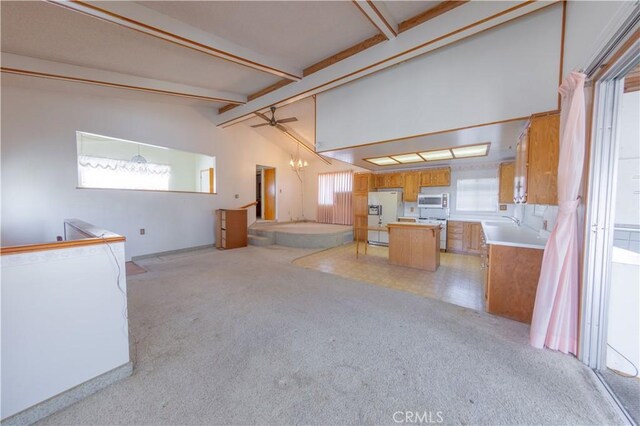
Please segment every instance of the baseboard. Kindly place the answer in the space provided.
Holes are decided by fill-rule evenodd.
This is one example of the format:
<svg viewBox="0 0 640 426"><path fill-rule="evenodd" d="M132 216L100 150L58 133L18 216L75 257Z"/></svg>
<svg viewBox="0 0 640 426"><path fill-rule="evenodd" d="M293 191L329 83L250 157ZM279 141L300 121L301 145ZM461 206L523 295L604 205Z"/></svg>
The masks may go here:
<svg viewBox="0 0 640 426"><path fill-rule="evenodd" d="M131 361L72 388L2 420L2 426L19 425L30 425L38 421L70 406L83 399L132 374L133 370L133 365Z"/></svg>
<svg viewBox="0 0 640 426"><path fill-rule="evenodd" d="M136 256L132 256L131 260L133 261L146 259L155 257L171 255L183 253L198 250L209 248L215 248L215 244L208 244L206 245L197 246L186 248L180 249L161 252L153 253L142 255Z"/></svg>

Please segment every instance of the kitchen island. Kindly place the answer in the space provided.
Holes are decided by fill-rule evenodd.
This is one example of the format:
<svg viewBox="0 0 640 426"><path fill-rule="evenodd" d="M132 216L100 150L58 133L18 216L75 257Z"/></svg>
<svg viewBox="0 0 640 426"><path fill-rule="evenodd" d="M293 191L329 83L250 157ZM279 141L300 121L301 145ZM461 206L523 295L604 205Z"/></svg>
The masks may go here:
<svg viewBox="0 0 640 426"><path fill-rule="evenodd" d="M421 269L433 272L437 270L440 264L440 226L415 223L401 222L396 222L387 224L389 235L389 263L396 265L405 266Z"/></svg>

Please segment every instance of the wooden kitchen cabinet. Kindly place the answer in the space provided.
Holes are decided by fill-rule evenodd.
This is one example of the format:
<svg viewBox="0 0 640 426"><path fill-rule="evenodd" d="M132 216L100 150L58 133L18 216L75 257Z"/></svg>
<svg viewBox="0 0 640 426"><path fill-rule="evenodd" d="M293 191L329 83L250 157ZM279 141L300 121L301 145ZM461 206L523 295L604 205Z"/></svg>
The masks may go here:
<svg viewBox="0 0 640 426"><path fill-rule="evenodd" d="M464 222L458 221L447 221L447 252L460 253L464 253L463 235L464 227Z"/></svg>
<svg viewBox="0 0 640 426"><path fill-rule="evenodd" d="M403 186L404 178L403 173L386 173L384 174L378 174L374 175L375 183L375 188L402 188Z"/></svg>
<svg viewBox="0 0 640 426"><path fill-rule="evenodd" d="M443 186L450 186L450 168L442 168L438 169L433 169L425 170L421 171L420 176L420 186L432 187Z"/></svg>
<svg viewBox="0 0 640 426"><path fill-rule="evenodd" d="M355 173L353 180L353 193L358 194L368 194L368 193L373 185L371 185L371 180L373 175L370 173Z"/></svg>
<svg viewBox="0 0 640 426"><path fill-rule="evenodd" d="M488 265L486 291L487 312L525 323L531 322L544 250L538 249L504 246L490 244L488 250L488 256L487 261Z"/></svg>
<svg viewBox="0 0 640 426"><path fill-rule="evenodd" d="M416 172L410 172L404 174L403 193L403 201L408 202L416 202L419 191L420 183L420 173Z"/></svg>
<svg viewBox="0 0 640 426"><path fill-rule="evenodd" d="M480 223L476 222L465 222L463 225L463 249L464 253L469 254L481 254L482 236L482 227Z"/></svg>
<svg viewBox="0 0 640 426"><path fill-rule="evenodd" d="M514 173L514 202L519 203L557 205L557 175L559 151L559 128L560 120L559 113L532 116L528 126L520 137L516 149L516 161Z"/></svg>
<svg viewBox="0 0 640 426"><path fill-rule="evenodd" d="M369 191L373 190L374 179L373 178L374 175L370 173L356 173L354 176L354 180L352 196L354 218L353 222L354 226L354 238L356 238L356 229L367 226L368 220L368 195ZM366 238L364 235L360 238Z"/></svg>
<svg viewBox="0 0 640 426"><path fill-rule="evenodd" d="M352 197L354 217L353 223L354 227L354 240L356 237L356 229L368 226L368 192L374 189L374 175L370 173L355 173L354 177ZM366 240L366 233L360 236L361 241Z"/></svg>
<svg viewBox="0 0 640 426"><path fill-rule="evenodd" d="M464 254L480 254L482 250L482 225L478 222L447 221L447 252L450 252Z"/></svg>
<svg viewBox="0 0 640 426"><path fill-rule="evenodd" d="M501 163L499 171L499 204L514 204L514 186L515 166L515 162L508 162L506 163Z"/></svg>

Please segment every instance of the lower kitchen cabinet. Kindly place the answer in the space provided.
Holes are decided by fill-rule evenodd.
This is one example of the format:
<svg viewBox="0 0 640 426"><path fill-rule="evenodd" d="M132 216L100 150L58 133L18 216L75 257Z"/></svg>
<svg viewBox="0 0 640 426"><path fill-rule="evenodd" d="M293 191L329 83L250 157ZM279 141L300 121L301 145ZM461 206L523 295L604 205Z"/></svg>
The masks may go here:
<svg viewBox="0 0 640 426"><path fill-rule="evenodd" d="M487 266L486 299L487 312L525 323L531 322L544 250L528 248L506 246L490 244L488 248L488 258L483 260L483 265Z"/></svg>
<svg viewBox="0 0 640 426"><path fill-rule="evenodd" d="M480 254L482 246L482 225L478 222L448 221L447 230L447 251L449 252L465 254Z"/></svg>

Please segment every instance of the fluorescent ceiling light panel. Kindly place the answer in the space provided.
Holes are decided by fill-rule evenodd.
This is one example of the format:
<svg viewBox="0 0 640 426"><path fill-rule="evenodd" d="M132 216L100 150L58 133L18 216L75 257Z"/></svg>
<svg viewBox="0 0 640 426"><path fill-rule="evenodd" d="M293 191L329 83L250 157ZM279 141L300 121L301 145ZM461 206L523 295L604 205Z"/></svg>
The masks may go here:
<svg viewBox="0 0 640 426"><path fill-rule="evenodd" d="M365 159L365 160L374 164L382 166L387 165L397 164L399 163L395 160L389 157L379 157L377 158L373 158Z"/></svg>
<svg viewBox="0 0 640 426"><path fill-rule="evenodd" d="M453 156L450 150L446 148L446 150L431 151L418 153L420 154L419 155L425 159L427 161L431 161L451 159L453 158Z"/></svg>
<svg viewBox="0 0 640 426"><path fill-rule="evenodd" d="M392 158L397 161L401 163L407 163L422 162L425 160L417 154L415 153L410 153L412 154L393 155Z"/></svg>
<svg viewBox="0 0 640 426"><path fill-rule="evenodd" d="M487 155L489 144L482 144L480 145L476 145L457 148L452 148L453 153L456 158L465 158L472 157L483 156Z"/></svg>

